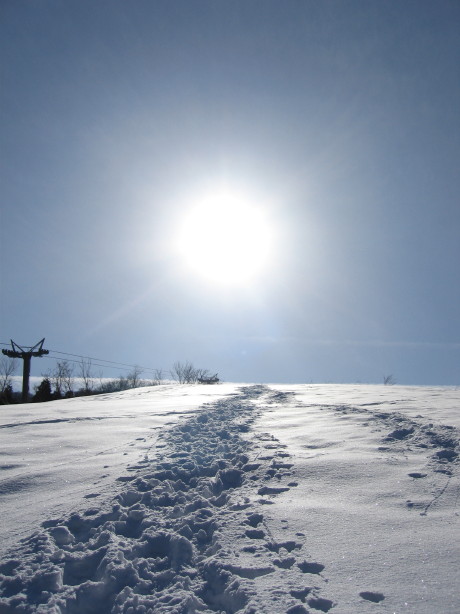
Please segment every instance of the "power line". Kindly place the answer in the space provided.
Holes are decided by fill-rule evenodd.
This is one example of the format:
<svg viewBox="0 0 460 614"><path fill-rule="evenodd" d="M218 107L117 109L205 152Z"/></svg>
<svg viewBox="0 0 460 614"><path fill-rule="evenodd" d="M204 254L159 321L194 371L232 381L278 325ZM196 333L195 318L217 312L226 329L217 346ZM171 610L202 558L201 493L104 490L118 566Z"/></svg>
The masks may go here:
<svg viewBox="0 0 460 614"><path fill-rule="evenodd" d="M77 357L82 359L93 360L111 364L112 365L120 365L126 367L135 368L137 367L147 371L154 371L154 368L145 367L140 365L130 364L113 361L97 358L68 353L52 350L50 352L67 356L72 356ZM98 366L104 366L103 364Z"/></svg>
<svg viewBox="0 0 460 614"><path fill-rule="evenodd" d="M125 371L128 369L125 367L117 366L113 365L107 366L109 365L92 362L91 361L91 366L98 366L103 368L107 368L116 369L121 371ZM67 358L66 361L69 362L77 364L81 364L81 361L80 361L73 359ZM46 356L46 358L49 358L53 360L59 360L59 358L55 356Z"/></svg>
<svg viewBox="0 0 460 614"><path fill-rule="evenodd" d="M98 361L98 363L91 363L95 366L98 366L108 368L115 368L121 370L126 370L122 368L139 368L145 371L150 371L155 372L156 369L139 365L124 363L103 359L69 353L53 350L49 350L50 353L63 355L66 356L72 356L77 358L89 360L94 361ZM8 343L0 342L0 345L9 346L12 344ZM80 363L79 361L68 359L70 363L71 362ZM47 356L49 358L53 358L57 361L57 357ZM107 364L97 364L102 362Z"/></svg>

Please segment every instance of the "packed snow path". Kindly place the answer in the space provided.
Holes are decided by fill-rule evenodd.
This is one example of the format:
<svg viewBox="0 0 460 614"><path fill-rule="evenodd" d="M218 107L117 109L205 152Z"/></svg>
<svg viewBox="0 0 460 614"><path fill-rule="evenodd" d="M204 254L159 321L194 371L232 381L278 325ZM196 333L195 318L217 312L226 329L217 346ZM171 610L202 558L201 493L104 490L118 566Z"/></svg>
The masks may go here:
<svg viewBox="0 0 460 614"><path fill-rule="evenodd" d="M44 530L26 540L21 558L9 560L0 567L3 576L0 612L128 612L176 613L183 612L271 612L264 608L264 591L276 596L276 574L290 574L291 594L279 594L276 599L285 610L297 600L309 602L327 612L333 601L321 596L321 588L305 587L304 573L314 576L317 584L322 584L320 563L306 560L302 554L303 543L300 539L273 540L264 521L263 507L272 503L271 498L292 488L289 454L271 436L257 437L267 442L261 449L245 437L257 414L257 401L272 396L280 397L283 393L270 393L266 387L253 386L242 389L241 393L214 403L199 414L158 437L156 461L152 467L149 460L139 463L137 476L126 476L127 487L108 511L90 507L83 515L73 514L69 519L44 522ZM290 612L304 611L290 608Z"/></svg>
<svg viewBox="0 0 460 614"><path fill-rule="evenodd" d="M455 583L448 592L449 579L436 595L423 594L422 588L396 586L389 593L385 574L379 579L379 566L386 562L377 560L374 585L366 585L362 568L365 560L355 543L347 545L351 558L341 570L337 554L348 540L358 543L360 538L351 530L354 508L351 500L345 508L330 501L341 482L348 497L353 493L353 479L361 510L370 506L354 455L327 454L339 444L334 440L338 435L359 453L362 473L363 455L371 449L368 477L392 479L403 472L412 491L424 496L408 498L403 488L388 494L385 480L379 482L382 501L387 494L396 511L381 531L390 540L389 524L400 524L405 535L408 527L400 522L403 516L425 522L439 509L455 509L458 493L458 430L379 408L340 404L310 404L291 391L252 385L209 405L155 437L155 448L118 480L126 485L109 508L91 507L80 513L42 523L44 528L29 538L0 567L0 614L18 612L191 614L195 613L298 614L333 611L344 614L379 612L456 612ZM417 577L417 565L427 565L427 561L410 560L415 551L396 551L401 575L407 578L407 569ZM366 540L375 542L379 523L363 514L356 518ZM433 561L442 574L450 565L445 533L437 536L445 559ZM308 415L312 428L298 428L300 415ZM429 549L434 539L423 525ZM329 519L338 519L336 528L323 523ZM401 588L409 595L407 603L400 599ZM401 553L408 553L408 562L402 560Z"/></svg>

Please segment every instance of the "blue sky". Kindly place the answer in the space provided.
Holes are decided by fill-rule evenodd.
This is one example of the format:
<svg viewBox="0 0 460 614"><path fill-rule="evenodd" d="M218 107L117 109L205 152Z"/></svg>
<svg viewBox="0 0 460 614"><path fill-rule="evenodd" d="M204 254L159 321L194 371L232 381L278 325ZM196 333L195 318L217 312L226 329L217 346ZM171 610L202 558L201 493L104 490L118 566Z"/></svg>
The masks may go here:
<svg viewBox="0 0 460 614"><path fill-rule="evenodd" d="M322 382L379 382L390 372L400 384L460 384L460 288L457 277L460 258L460 3L454 1L229 1L4 0L0 9L1 115L1 341L34 345L43 336L49 349L168 369L175 360L189 360L234 381ZM226 286L193 275L171 249L178 226L193 201L222 182L251 196L270 218L275 238L270 266L251 284ZM51 359L33 360L31 373L38 375L53 366Z"/></svg>

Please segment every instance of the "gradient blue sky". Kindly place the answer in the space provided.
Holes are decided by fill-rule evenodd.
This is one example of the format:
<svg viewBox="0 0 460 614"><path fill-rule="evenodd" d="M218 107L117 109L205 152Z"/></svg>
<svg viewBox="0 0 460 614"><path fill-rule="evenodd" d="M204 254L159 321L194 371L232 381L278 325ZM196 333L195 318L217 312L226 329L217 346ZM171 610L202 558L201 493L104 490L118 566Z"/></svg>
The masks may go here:
<svg viewBox="0 0 460 614"><path fill-rule="evenodd" d="M456 0L305 1L2 0L0 11L1 113L1 341L34 345L43 336L49 349L168 369L178 359L217 371L225 380L296 382L379 382L390 372L399 384L460 384L460 3ZM170 248L178 224L193 200L222 181L254 197L276 227L275 262L249 287L222 287L192 275ZM50 359L32 360L32 373L38 375L52 366Z"/></svg>

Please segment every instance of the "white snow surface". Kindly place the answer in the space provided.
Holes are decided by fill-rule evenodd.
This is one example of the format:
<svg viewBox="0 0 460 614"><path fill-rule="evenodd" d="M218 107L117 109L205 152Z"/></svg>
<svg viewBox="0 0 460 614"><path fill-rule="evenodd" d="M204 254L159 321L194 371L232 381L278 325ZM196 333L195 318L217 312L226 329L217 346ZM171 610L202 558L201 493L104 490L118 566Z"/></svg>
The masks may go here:
<svg viewBox="0 0 460 614"><path fill-rule="evenodd" d="M227 384L215 386L166 385L98 396L0 408L0 491L1 521L0 614L31 612L63 613L244 614L366 613L452 614L460 612L459 580L460 392L458 388L346 385L255 385Z"/></svg>

